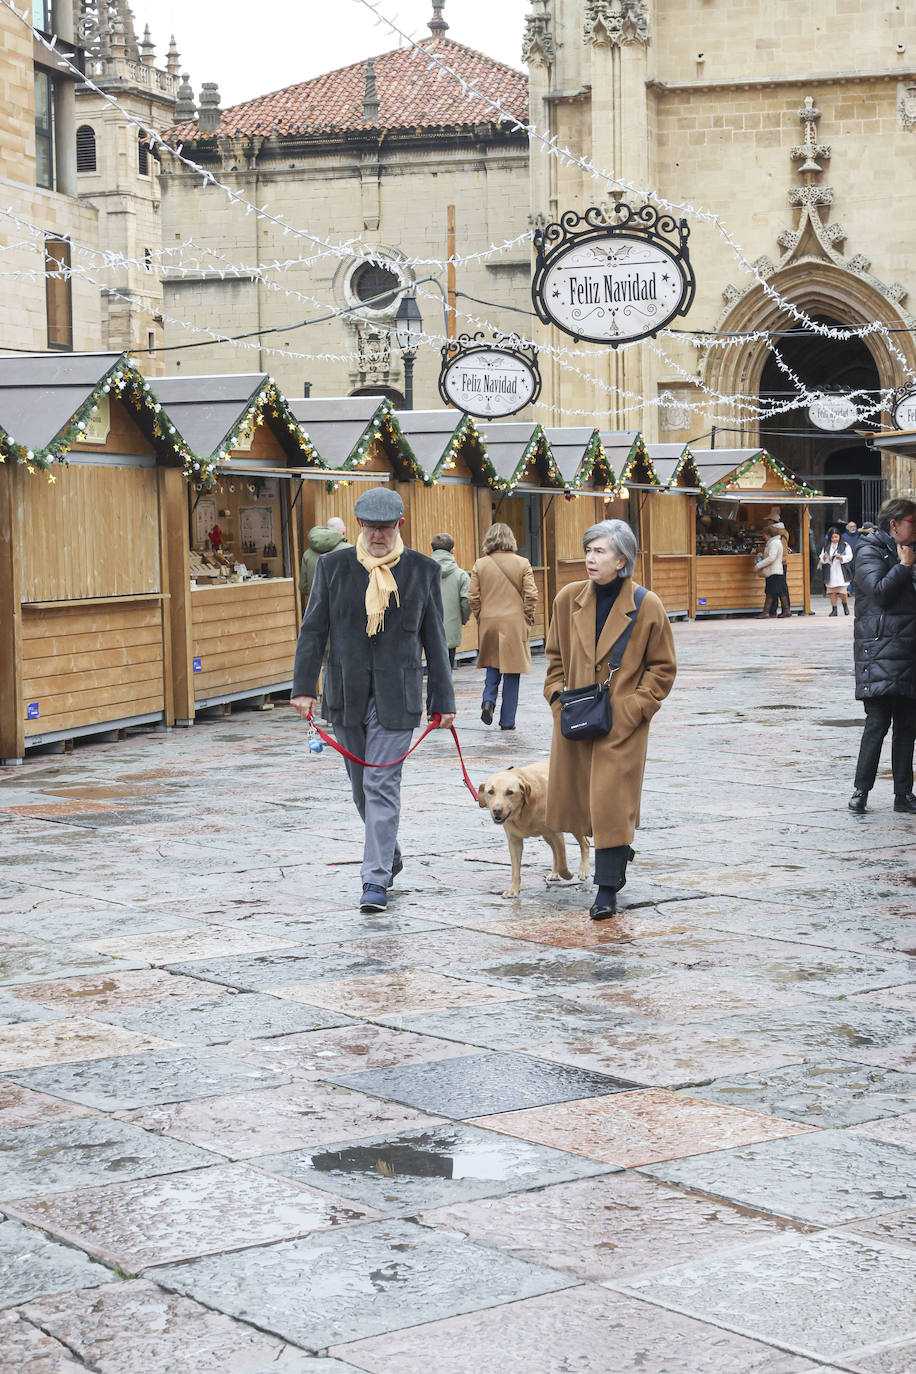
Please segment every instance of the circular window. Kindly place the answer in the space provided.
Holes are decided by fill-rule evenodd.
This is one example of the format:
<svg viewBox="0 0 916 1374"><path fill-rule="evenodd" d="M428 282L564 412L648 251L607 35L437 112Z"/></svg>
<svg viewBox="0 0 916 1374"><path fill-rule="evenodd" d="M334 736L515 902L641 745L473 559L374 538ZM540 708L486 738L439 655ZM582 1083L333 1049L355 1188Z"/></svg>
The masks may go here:
<svg viewBox="0 0 916 1374"><path fill-rule="evenodd" d="M403 284L397 272L376 262L367 262L356 268L351 278L350 289L357 300L377 310L385 309L397 299L403 288Z"/></svg>

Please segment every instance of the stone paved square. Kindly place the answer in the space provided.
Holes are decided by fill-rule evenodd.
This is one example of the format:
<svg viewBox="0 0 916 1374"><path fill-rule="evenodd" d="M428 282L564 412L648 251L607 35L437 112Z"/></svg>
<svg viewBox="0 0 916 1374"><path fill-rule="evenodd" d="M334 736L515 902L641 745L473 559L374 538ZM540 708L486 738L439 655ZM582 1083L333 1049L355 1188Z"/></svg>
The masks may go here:
<svg viewBox="0 0 916 1374"><path fill-rule="evenodd" d="M449 1203L541 1187L562 1180L608 1173L608 1166L562 1152L503 1137L466 1125L447 1123L440 1126L322 1147L315 1151L298 1151L251 1160L258 1168L354 1198L390 1214L410 1214Z"/></svg>
<svg viewBox="0 0 916 1374"><path fill-rule="evenodd" d="M375 1334L492 1306L496 1302L532 1296L570 1286L570 1278L539 1265L530 1265L470 1244L460 1238L394 1220L351 1227L334 1235L314 1235L303 1239L151 1270L149 1276L163 1286L242 1320L254 1320L278 1335L313 1350ZM393 1286L398 1294L396 1304L388 1299Z"/></svg>
<svg viewBox="0 0 916 1374"><path fill-rule="evenodd" d="M849 650L854 617L829 620L820 614L785 625L736 620L675 626L681 668L673 697L653 721L637 851L616 921L588 921L591 885L545 886L543 843L528 844L521 896L505 900L506 841L460 788L451 739L431 736L405 766L401 838L406 860L385 914L358 912L360 829L339 759L308 755L303 728L281 702L263 714L240 707L183 731L136 730L117 743L78 741L71 755L30 752L22 769L0 769L0 1052L0 1231L65 1264L22 1290L38 1261L20 1258L6 1273L12 1307L0 1312L0 1366L38 1374L506 1374L914 1374L916 1331L911 1331L916 1183L916 972L911 818L894 815L887 753L865 818L844 809L862 715L851 694ZM474 784L497 767L547 756L541 656L523 680L517 732L503 738L479 721L480 673L458 666L459 731ZM837 805L825 803L825 761Z"/></svg>

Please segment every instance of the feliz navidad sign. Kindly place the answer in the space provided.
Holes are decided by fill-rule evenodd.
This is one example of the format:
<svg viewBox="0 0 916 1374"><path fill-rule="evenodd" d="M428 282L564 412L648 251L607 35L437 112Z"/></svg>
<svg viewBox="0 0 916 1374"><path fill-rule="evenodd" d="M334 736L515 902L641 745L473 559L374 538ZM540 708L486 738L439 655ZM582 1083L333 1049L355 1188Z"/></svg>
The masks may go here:
<svg viewBox="0 0 916 1374"><path fill-rule="evenodd" d="M485 344L482 331L473 336L463 335L443 346L439 390L444 401L473 416L483 418L502 418L515 413L537 400L541 390L541 379L537 362L537 350L524 344L518 335L497 335L495 344Z"/></svg>
<svg viewBox="0 0 916 1374"><path fill-rule="evenodd" d="M580 340L615 346L652 336L674 318L687 313L695 296L695 279L688 252L689 225L646 205L636 210L621 201L606 212L593 206L582 215L569 211L557 222L535 230L536 265L531 297L538 317Z"/></svg>

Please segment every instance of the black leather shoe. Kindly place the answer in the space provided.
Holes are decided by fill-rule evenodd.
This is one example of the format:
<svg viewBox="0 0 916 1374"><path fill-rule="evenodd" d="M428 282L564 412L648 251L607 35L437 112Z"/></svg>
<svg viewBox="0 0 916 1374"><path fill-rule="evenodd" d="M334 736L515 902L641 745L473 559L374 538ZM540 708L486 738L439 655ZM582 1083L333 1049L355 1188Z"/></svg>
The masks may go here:
<svg viewBox="0 0 916 1374"><path fill-rule="evenodd" d="M481 715L481 719L485 724L490 725L493 719L495 707L495 703L488 701L482 703Z"/></svg>
<svg viewBox="0 0 916 1374"><path fill-rule="evenodd" d="M865 812L868 793L859 789L855 789L848 803L848 809L854 813L861 814Z"/></svg>
<svg viewBox="0 0 916 1374"><path fill-rule="evenodd" d="M610 901L606 902L599 906L596 902L589 910L589 917L594 921L604 920L616 916L617 912L616 894L612 894Z"/></svg>
<svg viewBox="0 0 916 1374"><path fill-rule="evenodd" d="M899 796L895 797L893 810L899 813L916 814L916 795L910 793L903 796Z"/></svg>

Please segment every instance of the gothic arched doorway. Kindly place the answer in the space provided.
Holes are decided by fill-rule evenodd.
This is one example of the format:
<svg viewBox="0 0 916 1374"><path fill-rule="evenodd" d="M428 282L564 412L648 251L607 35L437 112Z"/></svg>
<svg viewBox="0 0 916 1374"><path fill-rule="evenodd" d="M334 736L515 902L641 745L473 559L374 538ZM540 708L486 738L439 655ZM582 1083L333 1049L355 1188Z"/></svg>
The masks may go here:
<svg viewBox="0 0 916 1374"><path fill-rule="evenodd" d="M826 456L823 467L823 489L826 494L845 498L847 502L847 518L860 524L864 521L874 521L884 497L884 481L881 474L881 455L861 442L840 448Z"/></svg>

